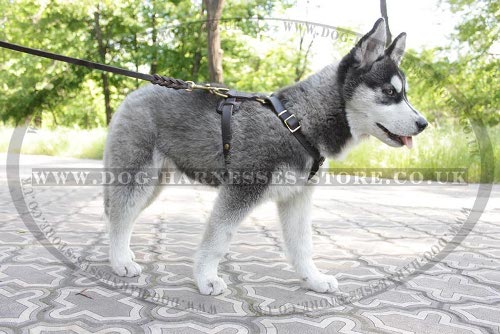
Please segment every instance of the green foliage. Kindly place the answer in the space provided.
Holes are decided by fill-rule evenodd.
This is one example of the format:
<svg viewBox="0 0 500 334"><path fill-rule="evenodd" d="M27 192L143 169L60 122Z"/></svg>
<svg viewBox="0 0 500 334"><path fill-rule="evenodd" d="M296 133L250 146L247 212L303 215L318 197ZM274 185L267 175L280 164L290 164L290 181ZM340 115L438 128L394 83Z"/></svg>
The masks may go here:
<svg viewBox="0 0 500 334"><path fill-rule="evenodd" d="M431 127L415 138L415 146L411 151L405 148L395 149L384 144L373 137L362 143L351 152L343 162L331 161L330 168L394 168L423 169L422 173L425 179L436 180L436 171L440 168L467 168L467 182L475 183L480 181L481 161L474 144L475 140L474 134L466 131L457 124L453 125L449 124L441 126L435 126ZM493 127L488 129L490 139L492 143L500 143L500 128ZM495 167L494 182L500 182L500 169ZM500 150L495 150L495 161L500 161ZM383 177L391 177L393 173L389 172Z"/></svg>
<svg viewBox="0 0 500 334"><path fill-rule="evenodd" d="M223 65L226 76L226 84L239 90L246 91L270 93L277 89L294 83L295 69L299 52L293 45L295 39L291 38L280 43L278 43L270 38L263 37L267 40L259 40L246 36L240 36L236 39L235 33L228 31L223 34L229 37L225 39L225 44L233 44L231 47L237 51L237 56L225 56Z"/></svg>
<svg viewBox="0 0 500 334"><path fill-rule="evenodd" d="M69 66L43 59L35 59L31 56L4 50L0 50L0 79L2 90L0 97L0 115L4 121L10 119L18 122L33 114L39 108L52 109L67 101L69 94L79 88L81 84L81 78L87 71L80 69L68 71ZM65 50L65 54L72 56L78 55L79 51L84 43L82 39L85 22L77 21L67 13L82 14L82 7L77 4L68 4L64 5L55 1L50 1L44 5L38 5L31 1L21 0L13 2L2 2L1 7L3 17L0 32L1 39L55 52ZM19 17L30 18L25 20L18 20Z"/></svg>
<svg viewBox="0 0 500 334"><path fill-rule="evenodd" d="M498 38L500 31L499 23L500 11L500 2L489 0L446 0L452 12L460 14L464 20L456 27L456 32L455 37L457 42L455 46L460 47L460 43L465 43L469 48L470 53L478 55L488 53L493 45L498 42Z"/></svg>
<svg viewBox="0 0 500 334"><path fill-rule="evenodd" d="M419 53L412 52L404 60L402 65L407 71L411 85L409 95L414 104L433 120L438 122L454 117L465 117L472 120L481 120L485 125L492 126L500 123L500 89L499 74L500 62L498 54L494 54L494 48L499 46L498 36L499 32L498 18L500 14L500 5L498 1L483 0L479 1L465 0L447 0L452 10L462 15L463 20L457 27L450 45L439 49L425 50Z"/></svg>
<svg viewBox="0 0 500 334"><path fill-rule="evenodd" d="M161 2L157 0L143 1L131 1L70 2L59 0L42 1L38 0L14 0L0 3L0 39L61 54L102 62L102 55L99 51L94 13L98 12L106 63L136 71L160 73L169 76L201 82L208 80L206 17L200 1L181 0ZM75 125L84 128L105 126L103 87L101 72L88 70L57 62L0 49L0 116L3 121L17 124L28 121L36 114L40 115L44 126ZM226 20L236 32L237 38L248 35L254 36L267 27L254 20L240 19L251 17L259 18L270 14L272 10L288 5L276 0L228 1L224 10L231 15ZM109 74L111 109L115 111L124 96L144 82ZM224 55L229 61L236 60L244 45L240 42L223 40ZM229 74L228 83L236 82ZM229 64L228 71L236 67Z"/></svg>

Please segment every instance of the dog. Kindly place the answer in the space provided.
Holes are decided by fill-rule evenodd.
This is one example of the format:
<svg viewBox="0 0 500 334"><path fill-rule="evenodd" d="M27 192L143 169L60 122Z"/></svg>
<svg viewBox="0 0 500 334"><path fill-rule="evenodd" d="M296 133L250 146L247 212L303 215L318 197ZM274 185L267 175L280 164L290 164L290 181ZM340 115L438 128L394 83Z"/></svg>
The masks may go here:
<svg viewBox="0 0 500 334"><path fill-rule="evenodd" d="M319 272L313 261L311 222L311 199L313 187L308 184L308 176L314 160L268 107L256 100L243 101L238 112L232 118L232 145L229 168L225 163L221 147L221 117L215 110L220 97L201 91L175 91L152 85L147 85L133 92L126 97L111 121L104 154L105 169L124 168L138 172L173 168L193 179L193 171L202 168L209 170L240 170L293 171L299 181L294 185L276 186L267 181L241 185L230 184L218 179L208 179L208 183L220 189L200 245L195 255L193 273L200 293L206 295L220 295L228 286L218 274L218 263L228 250L230 241L238 226L254 207L265 200L276 200L282 227L287 256L305 288L321 293L337 291L338 287L336 277ZM406 33L400 34L386 50L386 22L380 18L375 24L338 63L330 65L306 79L276 92L283 105L300 120L301 130L310 143L326 157L335 159L344 156L348 150L367 137L373 136L392 147L413 146L412 137L423 131L428 124L426 120L408 101L406 94L408 87L405 76L399 67L405 49ZM134 221L143 209L153 201L160 191L160 180L152 180L148 186L104 186L104 203L110 241L109 259L113 270L117 275L131 277L141 275L141 267L135 262L130 242Z"/></svg>

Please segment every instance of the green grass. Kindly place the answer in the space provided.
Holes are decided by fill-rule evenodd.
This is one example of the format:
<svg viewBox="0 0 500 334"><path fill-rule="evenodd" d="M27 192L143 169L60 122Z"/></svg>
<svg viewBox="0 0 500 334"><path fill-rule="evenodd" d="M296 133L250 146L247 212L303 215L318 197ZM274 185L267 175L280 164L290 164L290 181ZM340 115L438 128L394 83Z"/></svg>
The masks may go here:
<svg viewBox="0 0 500 334"><path fill-rule="evenodd" d="M88 130L65 128L59 128L55 130L39 129L34 133L27 133L24 138L22 144L21 153L26 154L46 155L68 157L95 159L102 159L107 130L103 128L99 128ZM7 152L10 139L13 129L11 128L0 128L0 152Z"/></svg>
<svg viewBox="0 0 500 334"><path fill-rule="evenodd" d="M387 146L374 138L370 138L351 151L344 161L332 161L330 167L335 168L424 168L429 169L429 173L424 173L425 179L434 179L435 174L433 170L437 168L468 168L468 182L479 182L480 176L480 160L478 156L474 156L468 146L468 142L475 139L473 134L466 135L460 127L444 126L446 127L430 127L420 135L414 138L414 147L411 151L406 148L395 149ZM95 159L102 159L105 139L107 131L103 128L87 130L64 128L59 128L54 130L43 129L25 136L21 152L25 154L36 154ZM488 128L489 135L495 154L496 165L494 179L496 183L500 183L500 127ZM7 152L11 134L13 128L0 127L0 152Z"/></svg>
<svg viewBox="0 0 500 334"><path fill-rule="evenodd" d="M422 168L425 179L435 180L435 170L439 168L467 168L468 182L480 182L480 167L481 163L479 155L474 154L474 148L467 143L475 141L474 133L467 134L459 127L446 126L442 127L430 127L420 135L414 138L414 147L410 150L405 147L394 149L373 138L367 140L351 151L344 161L331 161L330 168ZM495 182L500 182L500 128L488 128L489 137L493 146L496 167L494 177ZM384 178L392 174L389 170L387 174L383 173Z"/></svg>

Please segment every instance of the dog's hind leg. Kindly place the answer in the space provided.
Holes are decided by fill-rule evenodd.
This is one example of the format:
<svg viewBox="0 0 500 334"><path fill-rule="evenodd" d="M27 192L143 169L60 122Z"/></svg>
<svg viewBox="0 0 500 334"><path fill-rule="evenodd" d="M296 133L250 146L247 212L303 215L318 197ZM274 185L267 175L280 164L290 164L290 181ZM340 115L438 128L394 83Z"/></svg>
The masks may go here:
<svg viewBox="0 0 500 334"><path fill-rule="evenodd" d="M130 241L134 223L139 214L156 198L160 191L159 178L154 176L161 171L164 164L164 159L158 156L160 154L153 153L149 159L141 159L142 163L140 164L129 163L134 167L124 168L115 168L108 160L106 168L112 174L115 179L118 178L120 173L130 173L134 181L129 184L118 184L106 186L104 191L105 203L105 212L108 222L108 229L110 246L109 251L109 258L112 269L117 275L131 277L141 274L141 267L134 261L135 257L130 247Z"/></svg>
<svg viewBox="0 0 500 334"><path fill-rule="evenodd" d="M110 190L109 194L108 221L109 241L110 243L109 256L110 263L113 270L117 275L130 277L137 276L141 273L141 266L134 261L135 257L130 247L130 241L135 220L141 212L154 198L158 192L158 186L153 185L141 186L143 187L133 186L117 186Z"/></svg>
<svg viewBox="0 0 500 334"><path fill-rule="evenodd" d="M307 188L287 199L277 203L287 252L289 260L302 280L304 286L309 289L319 292L332 292L338 289L338 283L334 276L324 274L319 271L314 263L312 258L313 254L311 219L311 203L312 191L311 186Z"/></svg>
<svg viewBox="0 0 500 334"><path fill-rule="evenodd" d="M263 192L263 187L255 186L241 186L232 185L228 186L224 186L220 191L210 217L201 243L195 257L194 270L194 277L201 294L208 295L220 295L227 287L223 279L219 277L217 273L220 260L228 250L231 239L234 233L241 222L256 204Z"/></svg>

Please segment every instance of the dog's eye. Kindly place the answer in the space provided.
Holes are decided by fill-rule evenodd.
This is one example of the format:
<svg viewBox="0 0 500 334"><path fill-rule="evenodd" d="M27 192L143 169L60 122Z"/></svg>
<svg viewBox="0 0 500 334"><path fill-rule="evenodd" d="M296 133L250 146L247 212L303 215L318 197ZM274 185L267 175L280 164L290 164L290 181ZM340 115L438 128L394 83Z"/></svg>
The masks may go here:
<svg viewBox="0 0 500 334"><path fill-rule="evenodd" d="M383 93L389 96L394 96L395 94L395 90L391 88L386 88L388 89L383 89Z"/></svg>

